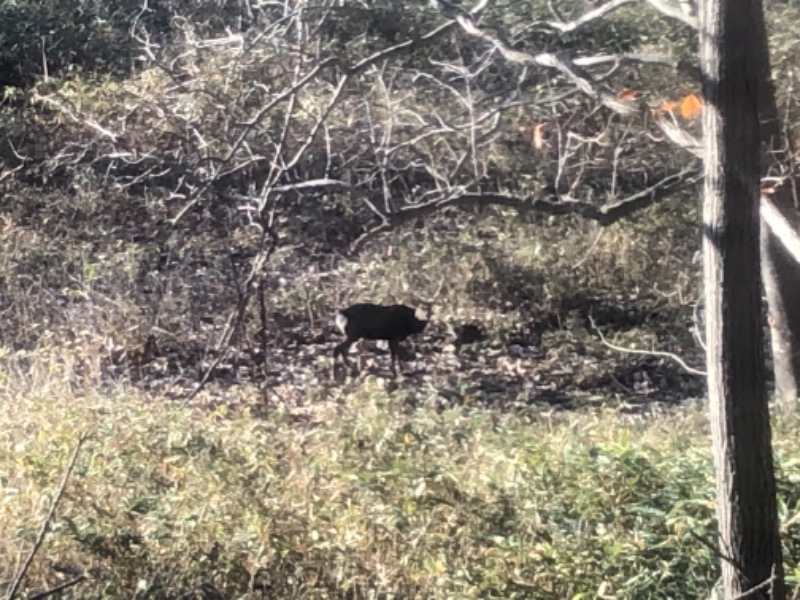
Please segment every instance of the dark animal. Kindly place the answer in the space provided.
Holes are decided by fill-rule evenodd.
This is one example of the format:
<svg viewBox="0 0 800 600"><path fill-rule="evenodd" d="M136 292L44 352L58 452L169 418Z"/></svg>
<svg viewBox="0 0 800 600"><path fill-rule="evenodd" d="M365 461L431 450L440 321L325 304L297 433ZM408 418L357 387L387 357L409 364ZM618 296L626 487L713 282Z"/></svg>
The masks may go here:
<svg viewBox="0 0 800 600"><path fill-rule="evenodd" d="M344 342L336 346L334 353L334 361L340 355L347 365L347 354L352 344L360 339L388 341L391 354L392 373L396 375L396 369L395 364L399 357L400 348L399 343L411 335L422 333L429 321L417 319L414 309L404 305L392 305L386 306L367 303L362 303L353 305L338 312L336 318L336 326L348 337Z"/></svg>
<svg viewBox="0 0 800 600"><path fill-rule="evenodd" d="M455 348L456 353L459 353L461 346L471 344L485 340L486 336L481 327L475 324L465 324L456 327L454 331L456 335Z"/></svg>

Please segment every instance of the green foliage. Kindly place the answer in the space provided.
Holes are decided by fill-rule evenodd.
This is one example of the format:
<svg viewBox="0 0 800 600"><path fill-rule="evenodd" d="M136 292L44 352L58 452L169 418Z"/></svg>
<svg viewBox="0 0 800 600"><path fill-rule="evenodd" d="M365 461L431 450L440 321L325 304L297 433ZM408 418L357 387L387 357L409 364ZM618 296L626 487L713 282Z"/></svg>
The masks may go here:
<svg viewBox="0 0 800 600"><path fill-rule="evenodd" d="M312 409L278 407L266 418L255 418L246 411L179 408L164 398L147 398L122 388L112 395L69 396L53 371L49 376L51 395L16 394L12 403L7 385L2 386L0 460L3 494L0 506L0 563L9 567L22 547L26 549L47 507L39 498L50 497L79 429L94 433L82 452L51 532L34 564L30 589L54 578L47 565L57 563L92 569L93 577L81 585L79 594L118 596L135 587L151 598L174 597L202 585L214 587L225 596L238 596L254 588L269 589L283 597L372 597L388 592L432 598L588 598L603 595L624 598L704 598L718 575L718 559L700 540L714 539L712 469L704 411L693 407L648 418L628 419L613 411L567 415L503 415L481 409L435 409L431 402L406 411L401 396L389 394L369 379L343 397L315 398ZM796 521L800 464L790 453L779 451L780 503L790 584L797 584ZM798 433L796 419L778 427L777 446L789 450Z"/></svg>
<svg viewBox="0 0 800 600"><path fill-rule="evenodd" d="M268 418L255 419L245 411L180 409L162 398L146 398L121 390L112 396L62 397L60 402L25 393L10 403L4 392L0 420L7 432L0 445L0 471L3 475L1 564L12 565L27 531L35 530L45 507L35 499L53 487L78 430L92 430L47 543L35 564L36 581L48 580L47 561L68 561L93 570L97 577L80 585L83 596L101 588L113 597L137 586L150 597L172 597L197 585L212 584L225 596L243 595L250 585L267 585L287 597L368 597L389 592L433 598L581 598L604 592L619 598L701 597L716 578L717 560L695 537L713 537L711 467L702 416L691 411L625 424L612 412L559 417L501 415L478 409L435 410L428 402L413 411L402 410L403 399L387 393L368 380L345 397L316 401L313 410L277 408ZM800 477L796 461L783 464L785 476ZM796 491L785 490L784 503L797 503Z"/></svg>

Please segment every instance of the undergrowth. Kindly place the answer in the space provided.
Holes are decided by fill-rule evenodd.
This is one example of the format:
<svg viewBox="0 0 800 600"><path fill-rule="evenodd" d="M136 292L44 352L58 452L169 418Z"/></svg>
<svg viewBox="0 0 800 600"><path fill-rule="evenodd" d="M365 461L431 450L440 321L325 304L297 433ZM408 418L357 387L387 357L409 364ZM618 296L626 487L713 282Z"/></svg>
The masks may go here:
<svg viewBox="0 0 800 600"><path fill-rule="evenodd" d="M6 384L0 399L0 560L2 581L9 581L33 543L79 431L89 432L47 538L37 554L25 585L29 593L51 588L75 572L87 575L70 597L200 597L214 589L224 597L311 598L706 598L717 577L718 559L702 540L713 540L712 468L703 409L695 407L641 418L606 410L570 414L547 411L507 414L476 408L441 408L430 398L411 408L401 394L392 394L370 377L343 392L334 389L310 391L307 403L294 409L275 407L261 416L225 408L223 391L205 397L219 406L185 406L123 387L103 393L72 394L59 386L55 368L50 389L16 393ZM796 584L796 524L800 463L788 453L798 432L796 421L779 426L777 444L781 479L781 507L791 584Z"/></svg>

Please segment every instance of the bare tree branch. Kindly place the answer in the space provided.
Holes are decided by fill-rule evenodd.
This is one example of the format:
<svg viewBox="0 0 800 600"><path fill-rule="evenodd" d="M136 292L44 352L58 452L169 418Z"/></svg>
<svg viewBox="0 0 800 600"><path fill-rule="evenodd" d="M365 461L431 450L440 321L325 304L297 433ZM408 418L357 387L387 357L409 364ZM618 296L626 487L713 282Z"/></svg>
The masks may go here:
<svg viewBox="0 0 800 600"><path fill-rule="evenodd" d="M696 11L691 3L691 0L686 0L678 3L677 5L664 0L646 0L650 5L663 15L679 20L696 30L699 29L699 21L696 15Z"/></svg>
<svg viewBox="0 0 800 600"><path fill-rule="evenodd" d="M80 575L64 583L45 591L29 597L28 600L41 600L60 593L74 586L87 580L86 575Z"/></svg>
<svg viewBox="0 0 800 600"><path fill-rule="evenodd" d="M350 254L356 253L369 241L380 235L414 219L424 217L449 207L464 208L478 205L483 206L494 205L512 208L521 212L537 212L554 216L569 215L578 215L606 226L660 201L670 196L683 187L696 184L700 175L699 170L691 169L667 177L656 184L618 201L604 206L598 206L594 203L573 200L557 201L492 193L468 193L458 194L401 209L396 213L384 216L384 221L376 227L367 231L354 241L350 248Z"/></svg>
<svg viewBox="0 0 800 600"><path fill-rule="evenodd" d="M592 328L598 335L601 341L605 346L614 351L630 354L668 358L676 362L686 371L691 374L703 377L708 376L705 371L696 369L690 366L681 358L677 354L662 351L652 350L644 350L624 347L616 345L608 341L600 330L596 325L594 319L590 317L590 321Z"/></svg>
<svg viewBox="0 0 800 600"><path fill-rule="evenodd" d="M637 104L620 100L603 85L598 85L590 75L563 53L542 53L534 55L516 50L503 41L476 26L472 19L460 15L455 20L465 32L492 45L508 60L517 64L528 66L548 67L558 70L586 95L597 100L618 114L627 115L638 113L640 109Z"/></svg>
<svg viewBox="0 0 800 600"><path fill-rule="evenodd" d="M702 158L702 141L680 126L673 117L656 118L655 124L674 145L690 153L698 158Z"/></svg>
<svg viewBox="0 0 800 600"><path fill-rule="evenodd" d="M762 195L760 209L761 218L766 222L772 232L781 242L799 265L800 263L800 235L785 216L781 212L775 204L766 196Z"/></svg>
<svg viewBox="0 0 800 600"><path fill-rule="evenodd" d="M669 67L689 77L694 81L699 82L701 75L698 67L683 59L677 59L667 54L647 53L626 53L622 54L597 55L577 58L573 61L575 65L582 67L591 67L610 63L615 69L620 67L637 64L655 64Z"/></svg>
<svg viewBox="0 0 800 600"><path fill-rule="evenodd" d="M544 26L565 33L573 32L590 23L610 13L615 11L621 7L639 0L611 0L585 13L576 19L568 22L558 21L542 21L533 23L533 26Z"/></svg>
<svg viewBox="0 0 800 600"><path fill-rule="evenodd" d="M637 0L610 0L588 11L579 17L571 21L542 21L532 24L536 26L542 26L553 29L562 33L571 33L615 11L624 6L639 1ZM698 30L698 21L691 0L683 0L676 5L665 0L644 0L661 14L678 20Z"/></svg>

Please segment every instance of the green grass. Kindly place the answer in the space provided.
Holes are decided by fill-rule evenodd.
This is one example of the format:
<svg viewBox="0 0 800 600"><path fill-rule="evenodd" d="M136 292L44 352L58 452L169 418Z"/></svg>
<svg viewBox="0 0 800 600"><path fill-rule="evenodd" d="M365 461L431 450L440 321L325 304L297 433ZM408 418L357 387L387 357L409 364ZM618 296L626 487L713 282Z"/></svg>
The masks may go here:
<svg viewBox="0 0 800 600"><path fill-rule="evenodd" d="M359 598L595 598L698 598L707 596L717 576L717 559L695 536L713 540L712 473L704 414L696 407L644 418L610 412L504 414L482 409L437 409L431 397L412 410L370 378L345 392L317 390L303 408L276 408L260 419L246 411L182 406L122 388L108 393L68 394L65 389L12 394L8 387L0 400L0 559L2 580L9 580L34 540L80 430L90 432L48 536L29 573L28 591L40 591L60 583L54 567L70 566L91 576L75 588L76 597L174 597L209 584L227 597ZM798 428L779 428L784 518L797 511L800 463L785 453Z"/></svg>

